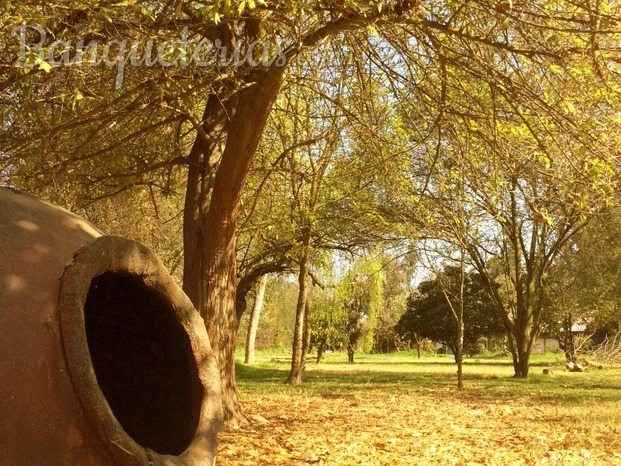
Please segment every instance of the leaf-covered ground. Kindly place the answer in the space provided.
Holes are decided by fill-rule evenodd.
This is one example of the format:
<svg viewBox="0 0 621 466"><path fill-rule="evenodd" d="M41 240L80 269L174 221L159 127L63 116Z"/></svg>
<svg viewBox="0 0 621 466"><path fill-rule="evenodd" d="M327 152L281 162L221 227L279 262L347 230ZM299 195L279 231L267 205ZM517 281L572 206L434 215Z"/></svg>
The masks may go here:
<svg viewBox="0 0 621 466"><path fill-rule="evenodd" d="M272 379L242 382L242 395L246 413L254 422L248 427L229 430L221 434L218 462L223 465L525 465L567 464L592 465L621 465L621 426L618 415L621 398L621 386L615 386L617 379L604 390L581 385L584 379L577 379L578 387L562 377L553 382L554 391L546 394L536 379L533 385L508 385L509 391L486 390L486 384L507 385L504 379L478 381L462 394L447 386L448 379L433 377L426 385L396 378L394 366L386 374L386 383L381 383L380 365L371 371L365 368L364 383L350 374L344 380L342 371L336 379L324 368L309 374L310 386L300 389L290 388L276 383L275 370L271 372ZM559 393L571 393L571 400L554 394ZM576 402L576 390L585 394ZM322 369L327 378L320 377ZM589 396L591 389L597 396ZM380 379L369 379L370 374ZM433 378L441 382L434 385Z"/></svg>

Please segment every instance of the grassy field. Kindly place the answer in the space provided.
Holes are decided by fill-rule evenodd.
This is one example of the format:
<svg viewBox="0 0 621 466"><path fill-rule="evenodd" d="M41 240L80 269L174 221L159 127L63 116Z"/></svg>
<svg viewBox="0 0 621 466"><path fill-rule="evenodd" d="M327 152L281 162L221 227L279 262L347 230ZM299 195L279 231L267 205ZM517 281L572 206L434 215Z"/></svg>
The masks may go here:
<svg viewBox="0 0 621 466"><path fill-rule="evenodd" d="M360 355L355 365L347 364L344 354L328 354L324 363L308 363L303 386L291 387L283 384L289 369L286 355L266 352L257 354L257 363L252 367L238 365L238 383L243 406L253 423L249 426L225 431L220 438L219 465L483 465L542 464L621 465L621 369L592 369L584 373L566 373L559 355L534 356L529 380L513 380L510 360L506 358L467 359L465 363L465 391L455 390L455 366L451 356L426 357L419 360L411 352L382 355ZM551 368L552 375L543 375L543 368Z"/></svg>

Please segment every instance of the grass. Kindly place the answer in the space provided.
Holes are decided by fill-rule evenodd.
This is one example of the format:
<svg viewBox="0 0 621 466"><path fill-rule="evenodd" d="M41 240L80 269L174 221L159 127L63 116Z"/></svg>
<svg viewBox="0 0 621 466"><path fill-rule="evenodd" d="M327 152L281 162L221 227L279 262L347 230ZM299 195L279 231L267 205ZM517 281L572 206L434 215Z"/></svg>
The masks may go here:
<svg viewBox="0 0 621 466"><path fill-rule="evenodd" d="M328 354L322 363L308 362L303 385L294 389L318 393L327 390L334 392L395 390L411 393L434 391L450 391L457 396L476 398L486 397L509 398L524 396L543 402L552 401L559 403L577 404L595 401L603 403L621 401L621 369L593 369L584 373L569 373L564 370L564 364L556 354L535 355L531 367L531 373L528 379L514 379L511 361L505 357L501 359L468 358L464 362L464 373L466 390L460 393L454 389L456 378L453 356L429 356L418 359L414 353L400 352L386 355L359 355L354 365L346 363L346 356L342 354ZM282 353L265 352L257 356L255 366L246 366L240 363L237 367L238 385L242 391L247 390L271 391L283 389L283 383L288 373L290 363L282 358ZM543 374L544 367L552 370L552 375Z"/></svg>
<svg viewBox="0 0 621 466"><path fill-rule="evenodd" d="M261 453L257 457L247 455L234 447L240 440L239 431L224 433L222 450L223 464L468 464L621 464L621 369L592 369L583 373L568 373L558 354L534 355L529 379L514 379L510 359L499 355L466 359L464 365L465 391L455 389L456 369L452 356L427 356L417 360L415 353L403 352L384 355L357 355L356 364L347 364L345 354L328 354L322 363L308 362L303 384L297 388L284 384L289 368L286 352L258 352L254 366L237 365L239 393L246 412L267 421L263 427L252 426L245 433L244 441L255 442L244 448ZM420 441L414 443L402 441L412 435ZM553 370L551 375L542 374L544 367ZM359 455L367 455L370 459L363 461ZM476 433L475 437L465 434L471 430ZM404 457L418 458L411 462ZM439 446L450 439L449 445Z"/></svg>

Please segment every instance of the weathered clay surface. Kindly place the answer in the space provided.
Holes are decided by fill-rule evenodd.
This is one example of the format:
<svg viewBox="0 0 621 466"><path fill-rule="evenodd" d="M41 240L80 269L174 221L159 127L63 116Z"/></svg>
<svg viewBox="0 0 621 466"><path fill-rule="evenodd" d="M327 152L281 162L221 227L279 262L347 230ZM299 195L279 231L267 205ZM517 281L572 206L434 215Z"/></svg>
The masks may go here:
<svg viewBox="0 0 621 466"><path fill-rule="evenodd" d="M125 239L107 236L83 219L31 196L0 187L0 465L50 465L211 464L215 454L216 436L220 421L220 390L214 359L202 321L187 298L166 272L157 258L142 245Z"/></svg>

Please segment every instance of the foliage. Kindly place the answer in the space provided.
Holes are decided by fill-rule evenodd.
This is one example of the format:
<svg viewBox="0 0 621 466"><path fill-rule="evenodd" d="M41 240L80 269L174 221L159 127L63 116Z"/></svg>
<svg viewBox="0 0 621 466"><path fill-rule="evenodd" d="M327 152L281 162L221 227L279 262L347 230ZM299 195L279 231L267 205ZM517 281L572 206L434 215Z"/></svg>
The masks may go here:
<svg viewBox="0 0 621 466"><path fill-rule="evenodd" d="M377 323L374 338L372 353L386 353L401 349L403 343L395 331L395 326L401 315L405 312L407 299L411 289L410 283L417 258L416 254L403 253L400 249L390 249L385 251L381 258L383 265L382 270L385 280L383 291L383 305L377 317Z"/></svg>
<svg viewBox="0 0 621 466"><path fill-rule="evenodd" d="M620 285L621 233L620 213L618 207L599 216L584 229L575 235L559 255L558 263L551 269L550 280L549 306L545 318L545 324L548 331L561 334L562 321L567 317L574 323L586 325L586 333L593 336L593 344L599 344L607 336L612 336L618 331L621 320L620 307L621 289Z"/></svg>
<svg viewBox="0 0 621 466"><path fill-rule="evenodd" d="M266 286L263 308L255 345L258 350L264 350L272 348L289 348L294 325L294 304L297 297L297 286L290 275L271 275ZM238 335L238 348L245 345L249 314L245 313L240 323L240 331Z"/></svg>
<svg viewBox="0 0 621 466"><path fill-rule="evenodd" d="M397 324L396 331L403 337L412 339L419 338L425 338L447 345L455 354L457 335L457 324L438 281L440 277L420 284L416 292L408 298L407 309ZM498 307L488 295L481 275L475 272L466 273L464 285L464 348L467 353L475 354L480 351L477 343L480 337L491 337L504 333L504 328ZM442 278L449 288L458 287L459 270L455 267L447 267L442 273Z"/></svg>
<svg viewBox="0 0 621 466"><path fill-rule="evenodd" d="M567 74L585 86L590 79L603 79L587 64L582 62L580 72L557 74L540 68L522 57L516 57L520 72L511 71L507 81L473 74L456 66L454 52L447 51L446 59L436 70L441 79L439 99L434 99L426 110L432 115L418 117L436 122L433 136L421 140L415 128L407 132L421 144L413 187L423 190L413 221L429 225L429 236L450 242L468 252L473 265L489 285L496 279L501 288L488 286L488 291L503 311L509 346L514 356L516 376L525 377L528 373L528 360L540 329L550 268L564 245L594 217L614 204L619 181L615 153L619 141L610 136L609 129L617 124L613 119L603 124L598 106L608 107L611 96L603 92L593 100L577 97L575 83L566 79ZM536 89L541 98L532 95L517 104L505 86ZM562 91L580 99L580 107L571 111L559 109L557 105ZM439 91L431 82L429 92Z"/></svg>
<svg viewBox="0 0 621 466"><path fill-rule="evenodd" d="M310 316L311 340L318 353L318 361L325 351L347 349L349 361L354 363L354 353L360 346L364 352L371 352L378 315L383 305L383 295L384 277L381 264L376 258L366 257L357 260L338 282L334 288L327 289L314 299Z"/></svg>

